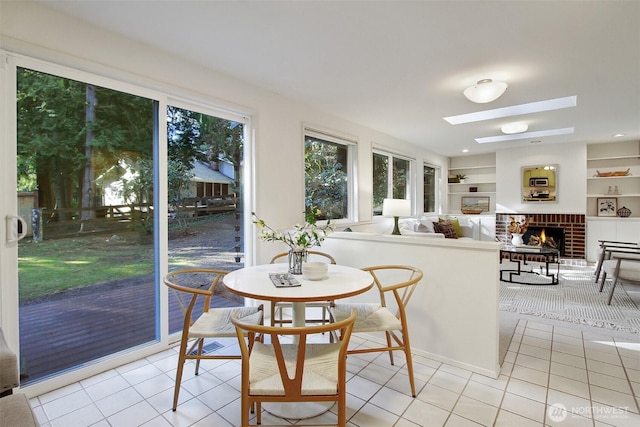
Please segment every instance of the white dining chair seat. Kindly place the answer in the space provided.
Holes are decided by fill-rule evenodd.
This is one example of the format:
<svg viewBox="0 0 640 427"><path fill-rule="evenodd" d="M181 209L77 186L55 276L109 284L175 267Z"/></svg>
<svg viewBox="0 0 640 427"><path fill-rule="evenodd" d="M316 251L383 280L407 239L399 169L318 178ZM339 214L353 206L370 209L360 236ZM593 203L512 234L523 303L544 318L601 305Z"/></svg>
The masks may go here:
<svg viewBox="0 0 640 427"><path fill-rule="evenodd" d="M332 344L307 344L301 394L307 396L333 394L337 392L338 370L338 360L340 349L340 343ZM263 395L284 396L285 392L273 347L256 341L250 356L250 395ZM293 344L282 345L283 353L289 375L294 376L297 363L297 345Z"/></svg>
<svg viewBox="0 0 640 427"><path fill-rule="evenodd" d="M388 308L384 307L377 303L352 303L350 304L335 304L333 311L334 318L338 321L345 319L349 316L349 312L353 307L358 312L354 326L353 332L369 332L402 330L402 322Z"/></svg>
<svg viewBox="0 0 640 427"><path fill-rule="evenodd" d="M231 322L231 315L235 313L244 323L260 324L262 320L262 312L255 307L232 307L228 308L219 308L205 312L196 320L189 330L189 338L204 338L211 337L213 333L216 337L236 337L236 332L235 327Z"/></svg>

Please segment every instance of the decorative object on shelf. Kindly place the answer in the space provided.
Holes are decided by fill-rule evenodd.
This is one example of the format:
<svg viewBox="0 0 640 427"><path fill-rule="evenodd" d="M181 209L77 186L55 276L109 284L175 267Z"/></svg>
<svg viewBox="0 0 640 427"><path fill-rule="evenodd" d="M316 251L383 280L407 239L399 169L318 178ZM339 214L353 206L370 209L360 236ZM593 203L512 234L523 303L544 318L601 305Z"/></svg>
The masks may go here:
<svg viewBox="0 0 640 427"><path fill-rule="evenodd" d="M302 263L306 260L307 250L312 247L321 245L325 238L333 231L333 227L330 218L324 226L317 225L317 219L321 212L317 207L311 207L305 213L305 225L296 224L292 231L280 232L276 231L267 225L264 220L258 218L254 211L252 214L252 220L259 230L259 239L267 241L279 241L284 243L289 246L289 272L293 274L301 274Z"/></svg>
<svg viewBox="0 0 640 427"><path fill-rule="evenodd" d="M478 187L472 186L474 187L469 187L469 192L476 192L478 191Z"/></svg>
<svg viewBox="0 0 640 427"><path fill-rule="evenodd" d="M457 174L456 177L457 178L459 183L465 183L467 176L464 174Z"/></svg>
<svg viewBox="0 0 640 427"><path fill-rule="evenodd" d="M630 168L629 168L625 171L621 171L605 172L601 172L597 170L596 171L596 177L606 177L625 176L629 176L630 174Z"/></svg>
<svg viewBox="0 0 640 427"><path fill-rule="evenodd" d="M512 233L512 239L511 241L512 245L516 246L520 246L524 244L523 239L523 234L519 233Z"/></svg>
<svg viewBox="0 0 640 427"><path fill-rule="evenodd" d="M613 195L613 193L612 186L608 186L608 189L606 195Z"/></svg>
<svg viewBox="0 0 640 427"><path fill-rule="evenodd" d="M605 198L597 198L597 205L596 203L597 211L597 216L612 217L616 217L617 207L617 198L613 197L607 197Z"/></svg>
<svg viewBox="0 0 640 427"><path fill-rule="evenodd" d="M617 216L622 218L626 218L630 216L632 212L630 212L632 211L624 206L623 207L617 210Z"/></svg>
<svg viewBox="0 0 640 427"><path fill-rule="evenodd" d="M477 103L487 103L495 100L501 96L506 90L508 85L504 82L494 81L491 79L481 79L475 84L464 90L464 96L471 101Z"/></svg>
<svg viewBox="0 0 640 427"><path fill-rule="evenodd" d="M513 235L519 234L522 238L522 235L526 233L530 224L530 219L526 217L522 220L518 221L512 216L508 225L508 231Z"/></svg>
<svg viewBox="0 0 640 427"><path fill-rule="evenodd" d="M618 188L618 186L615 186L614 189L613 194L616 195L620 195Z"/></svg>
<svg viewBox="0 0 640 427"><path fill-rule="evenodd" d="M448 183L459 183L459 178L458 180L457 176L449 176L448 179Z"/></svg>
<svg viewBox="0 0 640 427"><path fill-rule="evenodd" d="M490 211L490 197L461 197L461 212L465 214L479 214L485 211Z"/></svg>
<svg viewBox="0 0 640 427"><path fill-rule="evenodd" d="M382 215L394 217L394 228L391 234L396 235L400 235L398 224L399 216L411 216L411 201L408 199L383 199L383 206Z"/></svg>

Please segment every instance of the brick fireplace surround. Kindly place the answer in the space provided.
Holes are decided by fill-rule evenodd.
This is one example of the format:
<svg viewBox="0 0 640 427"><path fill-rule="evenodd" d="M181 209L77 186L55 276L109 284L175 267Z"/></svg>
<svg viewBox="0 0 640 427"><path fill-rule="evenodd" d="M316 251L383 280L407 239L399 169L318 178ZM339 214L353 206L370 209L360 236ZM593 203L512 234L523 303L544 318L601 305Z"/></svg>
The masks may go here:
<svg viewBox="0 0 640 427"><path fill-rule="evenodd" d="M512 238L508 231L508 225L511 221L511 217L514 217L516 221L521 222L526 218L530 218L530 225L544 227L561 227L565 229L565 258L586 259L585 244L586 240L585 231L585 214L543 214L537 213L533 214L519 213L496 213L496 240L503 242L507 242Z"/></svg>

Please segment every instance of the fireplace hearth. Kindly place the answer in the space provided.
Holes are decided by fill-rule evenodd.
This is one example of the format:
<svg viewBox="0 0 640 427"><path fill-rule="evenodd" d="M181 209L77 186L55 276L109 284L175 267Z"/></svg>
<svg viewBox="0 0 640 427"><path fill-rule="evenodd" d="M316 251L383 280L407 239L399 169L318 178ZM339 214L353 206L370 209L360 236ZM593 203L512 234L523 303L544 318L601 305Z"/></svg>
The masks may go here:
<svg viewBox="0 0 640 427"><path fill-rule="evenodd" d="M512 217L520 222L529 219L529 227L543 227L548 230L551 227L558 227L564 229L564 236L562 239L562 249L561 256L564 258L585 259L585 227L586 219L584 214L568 214L528 213L498 212L496 215L496 240L507 243L511 241L511 233L507 230ZM524 243L528 243L528 236Z"/></svg>
<svg viewBox="0 0 640 427"><path fill-rule="evenodd" d="M528 230L523 236L523 240L524 244L532 246L539 246L548 248L557 249L560 256L564 256L565 231L563 227L537 226L529 226Z"/></svg>

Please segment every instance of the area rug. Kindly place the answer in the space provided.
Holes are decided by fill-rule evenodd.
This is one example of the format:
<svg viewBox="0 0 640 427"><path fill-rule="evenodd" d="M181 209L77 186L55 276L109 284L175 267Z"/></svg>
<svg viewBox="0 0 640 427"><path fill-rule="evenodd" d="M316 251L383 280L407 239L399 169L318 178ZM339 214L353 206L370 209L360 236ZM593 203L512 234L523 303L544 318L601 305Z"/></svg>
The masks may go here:
<svg viewBox="0 0 640 427"><path fill-rule="evenodd" d="M558 285L548 285L544 284L547 279L535 274L527 274L527 281L542 283L537 285L500 282L500 310L512 313L596 328L601 328L611 331L618 331L640 339L640 309L636 302L640 301L637 295L638 287L628 287L635 292L633 299L623 285L617 285L610 306L606 302L611 284L608 279L603 292L599 293L599 284L595 284L593 267L579 267L572 265L561 265ZM501 264L501 268L512 268L507 264Z"/></svg>

